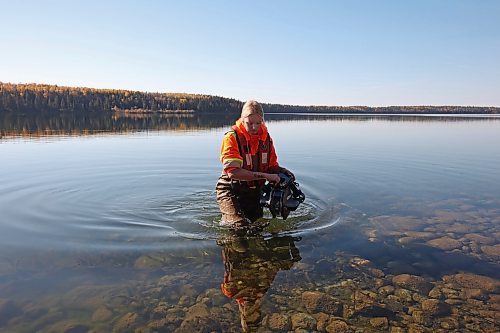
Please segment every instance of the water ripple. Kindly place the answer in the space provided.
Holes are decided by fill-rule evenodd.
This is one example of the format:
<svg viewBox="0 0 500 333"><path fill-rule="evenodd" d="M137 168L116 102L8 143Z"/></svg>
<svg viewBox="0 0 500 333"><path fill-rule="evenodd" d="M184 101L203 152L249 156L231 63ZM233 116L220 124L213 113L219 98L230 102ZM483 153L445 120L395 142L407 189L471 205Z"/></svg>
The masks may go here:
<svg viewBox="0 0 500 333"><path fill-rule="evenodd" d="M220 133L206 133L204 138L192 136L158 136L135 140L129 138L69 139L58 142L2 144L2 171L0 175L0 221L2 245L99 248L128 248L186 246L197 246L185 240L214 240L224 231L218 225L220 215L213 190L220 167L215 157ZM264 232L270 234L303 234L333 228L340 223L350 223L352 215L367 208L363 205L387 204L384 200L389 194L391 199L414 195L429 197L439 194L446 198L452 193L498 194L499 176L498 167L497 128L488 123L474 140L461 140L464 150L453 142L464 134L462 127L439 127L439 133L426 139L415 129L407 135L405 126L396 128L401 132L390 134L390 141L377 126L372 134L363 132L361 139L348 128L336 126L336 131L314 131L311 138L296 139L286 127L279 142L290 142L280 149L280 158L296 173L307 200L285 221L265 216L270 225ZM319 149L311 149L315 133L332 136L331 144ZM279 137L279 125L274 133ZM447 140L441 138L445 133Z"/></svg>

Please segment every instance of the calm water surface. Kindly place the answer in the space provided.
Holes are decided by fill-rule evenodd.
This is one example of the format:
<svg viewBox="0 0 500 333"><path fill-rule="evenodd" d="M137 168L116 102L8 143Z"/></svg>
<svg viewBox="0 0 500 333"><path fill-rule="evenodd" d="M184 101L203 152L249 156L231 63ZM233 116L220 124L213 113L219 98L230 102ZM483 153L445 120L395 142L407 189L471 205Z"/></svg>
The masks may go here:
<svg viewBox="0 0 500 333"><path fill-rule="evenodd" d="M0 150L0 332L98 332L283 331L299 329L322 331L345 328L355 331L387 330L498 331L500 304L500 117L332 116L268 116L267 123L274 140L280 163L295 172L307 200L287 221L273 220L264 233L239 240L218 226L219 214L213 190L221 169L218 158L221 139L234 119L227 117L214 119L186 116L89 119L67 117L38 118L3 117Z"/></svg>

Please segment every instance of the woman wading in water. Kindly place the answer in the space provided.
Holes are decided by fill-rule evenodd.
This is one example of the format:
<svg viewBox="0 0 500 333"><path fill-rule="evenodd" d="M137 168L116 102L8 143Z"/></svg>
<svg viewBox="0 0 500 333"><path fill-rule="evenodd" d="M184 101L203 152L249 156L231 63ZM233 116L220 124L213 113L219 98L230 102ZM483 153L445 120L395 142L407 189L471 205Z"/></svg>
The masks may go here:
<svg viewBox="0 0 500 333"><path fill-rule="evenodd" d="M237 229L259 225L254 222L263 216L263 210L260 204L260 192L266 181L276 184L280 182L279 172L294 177L290 171L279 165L273 143L264 121L264 115L262 107L257 101L249 100L243 106L241 115L231 130L225 134L221 147L220 159L223 166L223 171L216 185L217 199L222 216L221 224Z"/></svg>

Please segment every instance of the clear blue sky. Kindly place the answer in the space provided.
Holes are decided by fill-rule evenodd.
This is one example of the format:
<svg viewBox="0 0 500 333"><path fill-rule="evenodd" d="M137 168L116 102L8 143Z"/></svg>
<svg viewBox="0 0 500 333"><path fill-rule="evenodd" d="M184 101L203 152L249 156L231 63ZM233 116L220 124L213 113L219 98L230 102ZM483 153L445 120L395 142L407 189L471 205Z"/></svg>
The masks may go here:
<svg viewBox="0 0 500 333"><path fill-rule="evenodd" d="M0 81L16 83L36 82L62 85L125 89L155 92L180 92L210 94L243 100L250 99L273 103L309 105L465 105L500 106L500 0L425 0L265 1L180 1L50 1L22 1L0 0Z"/></svg>

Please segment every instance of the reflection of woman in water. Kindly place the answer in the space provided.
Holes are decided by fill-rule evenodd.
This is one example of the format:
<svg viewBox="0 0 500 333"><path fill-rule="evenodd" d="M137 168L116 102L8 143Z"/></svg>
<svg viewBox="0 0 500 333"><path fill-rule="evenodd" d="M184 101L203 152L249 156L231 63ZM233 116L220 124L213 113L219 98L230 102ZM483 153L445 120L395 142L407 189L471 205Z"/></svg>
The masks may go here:
<svg viewBox="0 0 500 333"><path fill-rule="evenodd" d="M258 327L261 321L261 311L260 307L261 299L270 287L277 273L281 270L288 270L297 262L301 260L300 254L294 243L300 239L287 236L274 238L266 240L261 236L249 238L235 238L223 241L223 258L225 270L223 282L220 287L225 295L236 300L239 307L242 327L245 332L253 331Z"/></svg>

